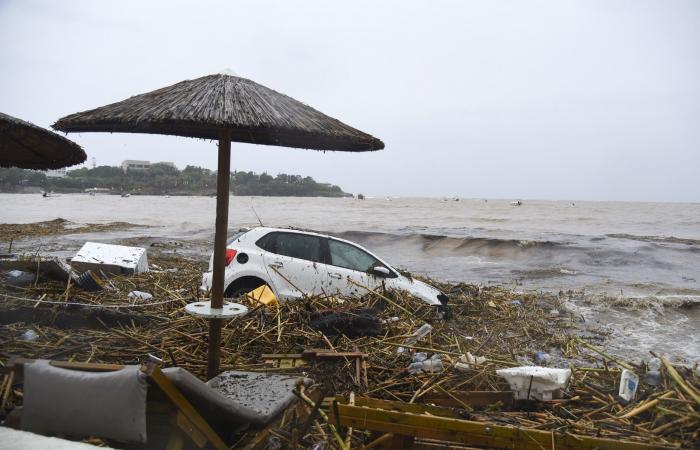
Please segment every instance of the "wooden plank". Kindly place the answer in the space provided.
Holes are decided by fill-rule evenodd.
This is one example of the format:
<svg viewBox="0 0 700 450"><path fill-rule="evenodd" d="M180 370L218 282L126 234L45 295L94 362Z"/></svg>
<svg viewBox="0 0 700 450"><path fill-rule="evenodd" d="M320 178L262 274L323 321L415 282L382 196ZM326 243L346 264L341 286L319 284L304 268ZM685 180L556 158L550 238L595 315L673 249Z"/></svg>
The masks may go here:
<svg viewBox="0 0 700 450"><path fill-rule="evenodd" d="M363 358L367 356L367 354L358 351L344 352L337 352L332 350L322 349L305 349L302 354L303 359L312 358L340 358L344 357L353 358Z"/></svg>
<svg viewBox="0 0 700 450"><path fill-rule="evenodd" d="M195 426L184 414L182 411L178 410L175 414L175 425L181 429L183 433L187 435L199 448L203 448L207 442L207 437L199 430Z"/></svg>
<svg viewBox="0 0 700 450"><path fill-rule="evenodd" d="M149 364L146 368L146 372L154 382L182 413L206 438L215 449L222 450L228 450L228 446L224 442L202 417L182 394L162 372L159 367Z"/></svg>
<svg viewBox="0 0 700 450"><path fill-rule="evenodd" d="M436 416L442 417L461 418L458 412L448 408L439 407L422 404L377 399L366 397L355 397L355 406L363 406L391 411L412 413L417 414L423 414L427 413ZM338 396L337 399L340 404L347 404L347 398L343 396Z"/></svg>
<svg viewBox="0 0 700 450"><path fill-rule="evenodd" d="M302 358L302 354L298 353L296 354L262 354L261 357L263 360L270 359L300 359Z"/></svg>
<svg viewBox="0 0 700 450"><path fill-rule="evenodd" d="M469 406L475 409L482 409L500 402L503 404L504 408L510 408L514 403L512 391L455 391L450 393L455 397ZM462 406L457 400L443 393L432 391L422 397L423 401L437 404L441 406L462 408Z"/></svg>
<svg viewBox="0 0 700 450"><path fill-rule="evenodd" d="M648 450L658 448L665 448L637 442L605 439L568 434L558 434L547 431L489 424L458 419L389 411L359 406L353 406L338 404L339 420L332 413L329 417L330 422L342 426L353 426L354 428L458 443L500 449L542 450L542 448L552 448L576 450Z"/></svg>

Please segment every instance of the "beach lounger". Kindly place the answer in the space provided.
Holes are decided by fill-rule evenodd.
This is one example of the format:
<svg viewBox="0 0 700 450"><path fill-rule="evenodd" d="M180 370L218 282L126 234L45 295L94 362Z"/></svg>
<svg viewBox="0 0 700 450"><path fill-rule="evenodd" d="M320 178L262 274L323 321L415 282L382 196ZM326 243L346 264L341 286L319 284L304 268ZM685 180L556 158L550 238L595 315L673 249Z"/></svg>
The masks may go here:
<svg viewBox="0 0 700 450"><path fill-rule="evenodd" d="M299 381L309 385L310 380L292 376L231 371L223 373L205 384L186 370L178 367L162 369L152 362L143 366L65 362L14 358L5 366L25 382L23 405L14 415L17 428L44 434L62 434L78 438L92 436L127 444L129 448L204 448L227 449L230 438L245 430L266 428L297 402L292 390Z"/></svg>

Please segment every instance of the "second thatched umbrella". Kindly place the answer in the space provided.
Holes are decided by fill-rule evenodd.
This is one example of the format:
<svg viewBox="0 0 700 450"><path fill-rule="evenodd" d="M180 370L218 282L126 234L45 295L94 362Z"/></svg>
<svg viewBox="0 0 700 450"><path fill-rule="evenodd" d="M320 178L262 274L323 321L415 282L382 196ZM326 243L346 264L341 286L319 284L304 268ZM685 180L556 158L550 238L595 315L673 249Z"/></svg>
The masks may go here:
<svg viewBox="0 0 700 450"><path fill-rule="evenodd" d="M87 158L85 153L79 145L49 130L9 115L0 113L0 167L14 167L39 170L56 169L70 166L84 162Z"/></svg>
<svg viewBox="0 0 700 450"><path fill-rule="evenodd" d="M225 253L228 217L230 160L230 141L321 150L351 151L355 152L379 150L385 148L382 141L345 124L285 95L247 79L223 74L215 74L183 82L95 109L70 115L60 119L52 127L67 132L118 132L164 134L219 140L217 186L217 201L211 305L212 310L223 309ZM218 374L221 326L221 319L210 319L208 359L208 374L210 378Z"/></svg>

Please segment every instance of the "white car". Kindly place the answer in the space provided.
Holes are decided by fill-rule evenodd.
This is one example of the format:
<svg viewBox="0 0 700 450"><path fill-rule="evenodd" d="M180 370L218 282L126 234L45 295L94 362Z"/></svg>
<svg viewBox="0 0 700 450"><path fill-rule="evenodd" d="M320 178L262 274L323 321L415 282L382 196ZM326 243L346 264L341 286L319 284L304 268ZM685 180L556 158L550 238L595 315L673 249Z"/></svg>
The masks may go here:
<svg viewBox="0 0 700 450"><path fill-rule="evenodd" d="M280 300L298 299L305 295L334 295L358 297L367 293L367 288L374 290L383 286L389 290L403 290L434 306L446 306L448 297L430 285L403 275L379 258L357 244L333 237L300 230L261 227L240 231L227 241L225 279L225 297L234 298L264 284L268 285ZM213 255L208 270L203 276L202 290L210 290L212 282Z"/></svg>

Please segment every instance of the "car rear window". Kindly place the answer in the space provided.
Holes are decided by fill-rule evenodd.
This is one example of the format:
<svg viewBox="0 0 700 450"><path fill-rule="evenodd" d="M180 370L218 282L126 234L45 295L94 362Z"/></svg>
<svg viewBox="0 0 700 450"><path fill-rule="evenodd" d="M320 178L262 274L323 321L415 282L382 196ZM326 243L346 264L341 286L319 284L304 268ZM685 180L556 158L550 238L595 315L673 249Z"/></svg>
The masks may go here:
<svg viewBox="0 0 700 450"><path fill-rule="evenodd" d="M274 253L275 251L275 238L278 233L268 233L259 239L256 243L256 245L266 251Z"/></svg>

